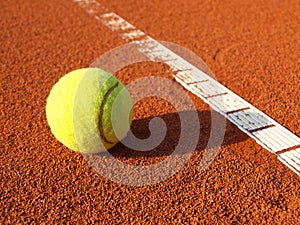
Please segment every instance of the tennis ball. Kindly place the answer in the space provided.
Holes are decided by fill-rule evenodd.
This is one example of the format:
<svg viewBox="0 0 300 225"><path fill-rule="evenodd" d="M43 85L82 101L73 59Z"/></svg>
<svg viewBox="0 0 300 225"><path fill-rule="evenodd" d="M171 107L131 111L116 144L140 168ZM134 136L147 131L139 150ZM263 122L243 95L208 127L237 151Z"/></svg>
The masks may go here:
<svg viewBox="0 0 300 225"><path fill-rule="evenodd" d="M54 136L63 144L72 150L84 153L95 153L103 151L113 147L118 141L125 137L130 127L132 115L131 111L133 106L129 93L120 81L119 81L111 74L97 68L85 68L73 71L62 77L53 87L47 99L46 108L46 115L48 123Z"/></svg>

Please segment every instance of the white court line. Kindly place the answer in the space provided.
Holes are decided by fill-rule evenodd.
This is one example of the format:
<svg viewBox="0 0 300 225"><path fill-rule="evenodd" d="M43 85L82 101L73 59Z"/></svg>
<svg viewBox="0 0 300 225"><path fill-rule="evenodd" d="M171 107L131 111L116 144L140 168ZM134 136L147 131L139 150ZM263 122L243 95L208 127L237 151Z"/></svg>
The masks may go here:
<svg viewBox="0 0 300 225"><path fill-rule="evenodd" d="M293 150L280 154L279 156L279 160L285 164L296 173L299 174L300 168L300 148L298 149Z"/></svg>
<svg viewBox="0 0 300 225"><path fill-rule="evenodd" d="M134 43L138 46L138 50L151 60L157 61L158 60L163 62L170 66L175 71L180 71L174 75L177 82L185 88L200 98L218 112L234 124L241 130L247 134L263 147L276 155L279 159L283 163L293 170L296 174L300 176L300 166L299 149L288 151L289 148L300 146L300 138L271 118L246 101L205 73L158 42L113 12L109 12L108 9L95 0L73 0L89 13L113 31L117 33L126 41ZM283 150L287 150L283 153L279 153Z"/></svg>

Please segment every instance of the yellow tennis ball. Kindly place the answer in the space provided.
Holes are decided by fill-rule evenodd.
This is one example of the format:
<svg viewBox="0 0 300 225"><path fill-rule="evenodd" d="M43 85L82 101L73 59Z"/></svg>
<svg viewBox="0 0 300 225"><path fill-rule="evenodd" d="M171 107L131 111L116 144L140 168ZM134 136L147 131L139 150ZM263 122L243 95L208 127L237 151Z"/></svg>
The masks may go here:
<svg viewBox="0 0 300 225"><path fill-rule="evenodd" d="M125 137L130 127L132 112L132 103L129 93L120 81L119 81L111 74L97 68L86 68L73 71L65 75L54 85L47 99L46 110L46 115L48 123L54 136L62 143L69 148L75 151L79 151L85 153L95 153L107 150L112 147L120 140Z"/></svg>

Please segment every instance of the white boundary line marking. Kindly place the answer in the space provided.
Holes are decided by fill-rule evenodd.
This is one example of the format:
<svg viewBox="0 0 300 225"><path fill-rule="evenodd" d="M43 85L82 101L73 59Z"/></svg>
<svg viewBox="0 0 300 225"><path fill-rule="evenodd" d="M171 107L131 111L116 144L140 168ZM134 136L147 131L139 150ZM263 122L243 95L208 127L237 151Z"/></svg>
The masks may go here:
<svg viewBox="0 0 300 225"><path fill-rule="evenodd" d="M300 168L300 148L286 152L283 153L278 156L279 160L286 165L292 170L296 173L299 174Z"/></svg>
<svg viewBox="0 0 300 225"><path fill-rule="evenodd" d="M100 21L111 30L119 34L125 40L137 44L138 50L151 60L158 60L163 62L170 66L175 71L179 71L174 76L177 82L211 106L213 109L221 114L258 143L260 145L277 156L279 160L293 170L296 174L300 176L300 148L294 150L288 151L289 148L300 147L300 138L271 118L246 101L205 73L158 42L113 12L109 12L107 8L103 7L100 3L95 0L72 0L77 3L90 14Z"/></svg>

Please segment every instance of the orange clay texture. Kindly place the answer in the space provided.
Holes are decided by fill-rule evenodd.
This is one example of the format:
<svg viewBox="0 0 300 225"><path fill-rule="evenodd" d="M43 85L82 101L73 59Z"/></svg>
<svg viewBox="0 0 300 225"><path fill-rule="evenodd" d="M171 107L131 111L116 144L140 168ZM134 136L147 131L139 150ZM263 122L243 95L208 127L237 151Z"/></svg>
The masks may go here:
<svg viewBox="0 0 300 225"><path fill-rule="evenodd" d="M198 111L201 128L199 142L192 158L178 173L166 180L153 186L139 187L124 186L101 176L91 169L82 154L71 151L56 141L47 124L45 109L47 97L52 87L63 74L76 69L87 67L102 54L125 43L122 39L88 14L72 1L13 0L0 2L1 13L0 28L0 74L1 78L0 93L0 146L0 224L300 224L300 178L280 162L274 156L228 122L223 143L218 155L207 170L199 172L198 166L210 133L210 108L198 98L190 94ZM300 85L300 16L300 4L298 0L259 0L187 1L171 0L135 1L102 0L101 3L153 37L158 40L174 42L193 51L209 65L217 80L300 136ZM169 127L165 140L151 152L139 152L131 150L119 143L109 152L119 160L134 165L147 165L161 161L171 153L180 134L180 124L172 106L161 99L150 97L137 103L134 108L132 130L137 137L145 138L149 135L148 118L162 115ZM161 63L144 62L127 66L115 74L122 83L127 84L138 78L151 75L172 78L168 67Z"/></svg>

